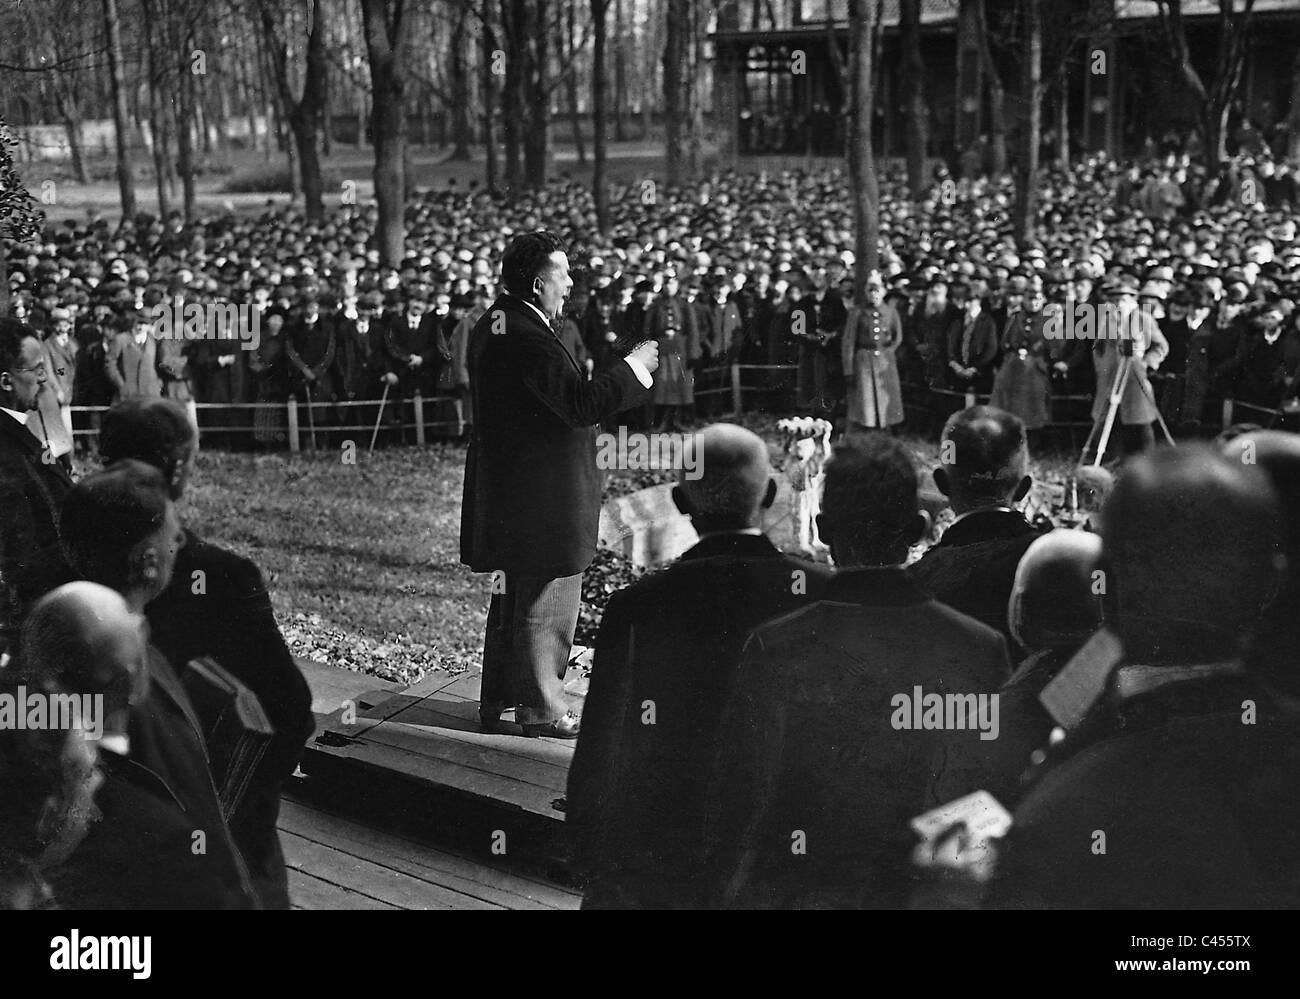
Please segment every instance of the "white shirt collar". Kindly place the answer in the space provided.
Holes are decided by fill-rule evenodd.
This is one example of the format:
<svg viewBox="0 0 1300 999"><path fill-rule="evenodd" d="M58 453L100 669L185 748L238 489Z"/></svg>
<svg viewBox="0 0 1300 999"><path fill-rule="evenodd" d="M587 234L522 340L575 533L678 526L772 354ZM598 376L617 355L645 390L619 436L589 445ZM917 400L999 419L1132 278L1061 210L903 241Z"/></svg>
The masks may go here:
<svg viewBox="0 0 1300 999"><path fill-rule="evenodd" d="M2 407L0 409L15 420L21 425L26 426L28 415L26 412L21 412Z"/></svg>
<svg viewBox="0 0 1300 999"><path fill-rule="evenodd" d="M551 325L550 321L541 310L537 306L523 298L512 293L505 292L512 297L521 302L533 310L539 317L545 326L549 329Z"/></svg>

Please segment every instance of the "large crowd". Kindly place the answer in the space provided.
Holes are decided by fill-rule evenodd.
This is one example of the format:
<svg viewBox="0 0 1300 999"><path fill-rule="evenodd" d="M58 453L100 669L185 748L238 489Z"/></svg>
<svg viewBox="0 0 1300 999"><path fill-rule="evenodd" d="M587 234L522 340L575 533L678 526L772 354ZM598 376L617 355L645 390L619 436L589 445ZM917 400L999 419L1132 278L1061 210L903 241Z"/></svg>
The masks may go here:
<svg viewBox="0 0 1300 999"><path fill-rule="evenodd" d="M967 393L993 398L1037 429L1065 416L1051 399L1109 395L1111 370L1092 361L1094 343L1053 335L1085 310L1136 309L1149 318L1144 378L1128 389L1150 405L1124 404L1120 424L1141 445L1157 413L1178 435L1218 430L1227 398L1261 423L1290 417L1275 412L1297 394L1300 243L1293 210L1300 203L1291 164L1241 155L1216 174L1173 153L1126 166L1095 156L1043 174L1036 237L1019 246L1013 236L1011 181L975 173L957 180L938 167L931 190L914 203L895 176L882 183L880 267L864 301L854 302L850 195L840 172L725 173L677 190L644 181L615 189L609 227L599 233L589 190L575 182L557 182L508 204L479 188L449 186L415 196L406 214L408 255L396 266L381 266L372 247L376 209L348 206L313 224L291 209L210 218L186 227L179 218L140 218L114 229L101 216L48 227L44 242L12 246L8 255L13 311L43 335L50 389L40 408L45 436L69 451L74 428L87 443L98 416L69 407L103 407L133 395L232 405L310 403L312 428L370 426L384 405L385 441L401 433L403 401L421 393L433 431L457 435L470 420L465 350L469 329L496 292L493 264L512 232L550 226L573 247L576 284L559 334L579 363L597 370L644 338L656 339L666 360L651 410L633 415L633 423L670 427L696 417L696 384L723 385L731 363L770 369L744 374L764 407L890 427L911 418L933 433ZM282 447L288 427L282 405L204 410L199 421L209 444ZM159 336L162 321L197 306L184 338Z"/></svg>
<svg viewBox="0 0 1300 999"><path fill-rule="evenodd" d="M819 525L836 570L780 554L759 529L774 494L765 443L737 425L710 425L700 436L702 478L683 478L676 495L702 540L677 563L611 598L602 620L566 805L588 906L1293 906L1300 890L1289 845L1297 767L1295 653L1299 436L1270 430L1146 451L1159 419L1185 437L1219 430L1218 402L1233 397L1283 421L1300 360L1300 250L1288 167L1240 160L1214 180L1174 156L1127 169L1094 157L1043 178L1038 239L1016 248L1006 181L945 176L915 205L889 177L882 188L880 268L854 300L848 193L839 174L720 175L681 191L640 184L616 191L608 234L598 236L588 192L559 182L512 204L453 186L416 197L407 214L410 257L387 268L370 248L375 212L348 208L318 225L284 209L257 218L56 225L43 244L10 248L14 316L0 319L0 641L0 721L26 698L97 695L105 706L92 741L76 729L0 724L0 907L286 907L290 899L276 828L280 791L313 729L308 688L281 638L258 567L184 528L183 504L200 434L188 403L310 400L322 435L346 426L345 400L380 418L384 399L426 395L448 406L447 426L471 423L465 355L469 324L494 302L495 264L512 233L548 225L568 237L578 280L557 333L581 367L597 371L648 338L660 344L651 406L626 418L641 427L691 424L697 376L736 363L756 366L770 404L845 421L825 478ZM1098 515L1099 531L1040 532L1016 510L1028 491L1031 435L1050 422L1051 394L1092 396L1099 416L1120 356L1144 362L1115 406L1130 460ZM934 481L957 515L938 543L906 569L910 546L927 532L913 456L885 429L903 423L902 384L942 388L919 418L943 427ZM50 441L77 405L96 407L99 470L74 482ZM159 338L154 305L247 305L192 340ZM1055 339L1053 321L1093 308L1125 338ZM276 444L282 409L258 407L255 440ZM204 432L239 447L242 434L205 416ZM995 844L979 833L1006 813L1012 832Z"/></svg>

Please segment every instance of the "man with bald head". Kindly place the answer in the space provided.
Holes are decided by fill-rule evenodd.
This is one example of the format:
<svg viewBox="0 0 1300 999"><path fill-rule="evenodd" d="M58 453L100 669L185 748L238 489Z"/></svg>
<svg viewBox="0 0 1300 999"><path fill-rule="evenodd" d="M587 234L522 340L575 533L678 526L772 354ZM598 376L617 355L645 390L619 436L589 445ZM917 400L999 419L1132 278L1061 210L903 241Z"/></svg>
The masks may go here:
<svg viewBox="0 0 1300 999"><path fill-rule="evenodd" d="M167 907L256 907L245 863L232 838L212 777L199 718L174 668L158 650L148 645L143 658L148 694L132 704L127 732L126 771L182 810L184 829L171 830L203 845L190 880L207 878L221 889L220 896L197 889L188 904L173 886L157 884L134 866L153 849L167 846L148 829L137 831L139 839L101 838L103 855L97 862L104 872L89 864L64 888L84 907L157 907L160 892L168 897ZM64 503L60 526L71 563L85 579L118 592L129 610L130 623L122 622L123 630L138 629L145 606L169 586L182 538L180 524L164 475L157 469L138 461L122 460L78 482Z"/></svg>
<svg viewBox="0 0 1300 999"><path fill-rule="evenodd" d="M240 889L240 864L225 836L220 812L196 807L193 794L160 765L151 742L137 739L133 716L147 707L152 696L145 618L117 591L93 582L78 581L57 588L36 604L25 623L18 676L31 689L101 698L103 722L96 749L103 780L95 796L97 810L80 846L73 841L49 871L57 903L67 909L244 908L250 898ZM203 850L196 850L196 832L203 832Z"/></svg>
<svg viewBox="0 0 1300 999"><path fill-rule="evenodd" d="M1001 632L1015 655L1019 651L1010 632L1007 611L1017 565L1025 551L1039 535L1015 507L1029 492L1027 436L1023 422L1012 414L991 406L974 406L954 414L945 424L940 443L940 464L933 473L936 486L949 499L956 518L940 539L909 571L914 582L937 599Z"/></svg>
<svg viewBox="0 0 1300 999"><path fill-rule="evenodd" d="M747 641L719 735L720 757L711 781L705 834L712 902L729 908L901 907L907 899L911 842L908 819L985 786L987 753L981 747L997 739L996 690L1010 670L1005 643L996 631L938 602L915 586L901 567L911 546L929 527L919 508L917 474L910 452L891 436L870 435L841 442L828 465L819 528L838 569L821 596L757 627ZM960 728L921 724L921 700L933 695L959 697L965 711ZM807 846L806 856L791 850L795 829Z"/></svg>
<svg viewBox="0 0 1300 999"><path fill-rule="evenodd" d="M1248 672L1243 655L1284 578L1284 538L1274 491L1260 469L1226 459L1206 446L1187 446L1147 454L1129 463L1104 511L1102 535L1103 608L1107 626L1121 640L1122 656L1107 668L1102 696L1049 755L1036 782L1017 808L992 890L993 904L1018 908L1222 908L1293 907L1300 896L1300 865L1293 842L1300 811L1294 788L1300 776L1300 726L1295 715L1277 711Z"/></svg>
<svg viewBox="0 0 1300 999"><path fill-rule="evenodd" d="M673 494L678 508L690 518L701 539L672 566L640 580L612 597L602 619L580 736L568 782L568 824L577 830L578 860L587 881L584 906L596 908L687 907L701 905L700 841L704 794L720 716L732 689L740 648L753 626L817 599L829 574L826 569L781 553L762 532L762 518L777 494L766 446L756 434L735 425L714 424L696 437L699 478L682 477Z"/></svg>

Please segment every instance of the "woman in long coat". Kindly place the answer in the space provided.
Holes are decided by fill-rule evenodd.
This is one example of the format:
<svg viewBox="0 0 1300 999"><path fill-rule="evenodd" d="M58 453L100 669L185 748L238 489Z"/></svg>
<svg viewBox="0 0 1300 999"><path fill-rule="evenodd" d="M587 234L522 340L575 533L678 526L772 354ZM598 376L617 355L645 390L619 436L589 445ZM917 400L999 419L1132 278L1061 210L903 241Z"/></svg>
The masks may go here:
<svg viewBox="0 0 1300 999"><path fill-rule="evenodd" d="M1027 430L1038 430L1050 422L1050 369L1047 342L1044 335L1045 318L1042 311L1044 300L1041 290L1029 294L1027 306L1014 312L1008 317L1001 341L1003 360L994 380L990 404L1020 417Z"/></svg>
<svg viewBox="0 0 1300 999"><path fill-rule="evenodd" d="M653 402L660 412L659 425L660 430L679 429L682 410L694 405L693 367L701 355L701 347L693 310L684 299L677 296L677 279L669 279L665 287L665 294L652 304L645 317L645 334L659 343L659 368L654 377Z"/></svg>
<svg viewBox="0 0 1300 999"><path fill-rule="evenodd" d="M843 367L848 380L847 416L850 423L861 427L883 429L903 422L904 416L900 381L895 352L903 338L902 322L896 310L884 302L884 285L874 278L867 284L867 302L862 308L854 307L849 310L841 343Z"/></svg>

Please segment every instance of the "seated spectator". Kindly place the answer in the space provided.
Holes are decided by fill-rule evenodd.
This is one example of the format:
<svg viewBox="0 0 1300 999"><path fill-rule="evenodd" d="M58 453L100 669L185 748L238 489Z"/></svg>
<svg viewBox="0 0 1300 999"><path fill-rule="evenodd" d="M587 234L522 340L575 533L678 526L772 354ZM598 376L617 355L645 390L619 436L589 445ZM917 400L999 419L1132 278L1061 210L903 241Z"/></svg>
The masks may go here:
<svg viewBox="0 0 1300 999"><path fill-rule="evenodd" d="M916 470L906 449L892 438L877 435L839 445L828 467L819 528L839 568L819 600L756 628L744 647L738 679L719 734L720 757L711 784L706 831L715 901L727 907L898 907L908 894L909 819L985 784L978 745L997 729L995 693L1010 670L1005 643L997 632L932 599L913 584L901 567L911 544L925 532L928 520L918 510ZM949 696L950 718L918 722L926 695Z"/></svg>
<svg viewBox="0 0 1300 999"><path fill-rule="evenodd" d="M1117 485L1104 513L1102 538L1106 622L1122 644L1123 658L1110 669L1103 699L1051 753L1041 776L1017 808L990 893L993 906L1049 908L1220 908L1293 906L1300 897L1300 871L1291 842L1300 812L1293 790L1300 771L1300 718L1276 713L1243 668L1243 652L1281 582L1283 537L1275 494L1259 469L1227 461L1206 447L1163 449L1134 461Z"/></svg>
<svg viewBox="0 0 1300 999"><path fill-rule="evenodd" d="M43 874L49 868L65 861L84 839L97 815L94 797L104 780L97 765L96 745L81 727L48 729L0 729L0 910L52 909L58 904ZM0 688L5 694L17 694L7 681Z"/></svg>
<svg viewBox="0 0 1300 999"><path fill-rule="evenodd" d="M283 782L293 773L306 742L315 730L310 691L279 630L261 574L253 563L186 530L176 559L173 582L145 607L154 646L185 676L186 665L198 658L211 657L255 692L276 732L231 823L231 831L247 862L264 908L288 907L287 874L276 828ZM162 472L172 501L180 502L192 474L198 451L197 435L183 407L169 399L141 399L120 403L104 415L99 451L105 463L133 458Z"/></svg>
<svg viewBox="0 0 1300 999"><path fill-rule="evenodd" d="M27 426L46 390L47 367L40 341L32 328L10 317L0 317L0 528L0 650L15 646L23 616L35 599L73 577L60 546L58 528L59 509L65 495L72 489L72 481L61 463L49 459L49 453Z"/></svg>
<svg viewBox="0 0 1300 999"><path fill-rule="evenodd" d="M909 569L915 584L939 600L1001 632L1013 644L1006 614L1017 565L1029 545L1040 535L1013 506L1026 496L1030 487L1026 433L1020 418L993 407L975 406L954 414L945 425L940 444L941 465L933 471L936 487L947 496L957 517L937 544Z"/></svg>
<svg viewBox="0 0 1300 999"><path fill-rule="evenodd" d="M1033 752L1047 747L1055 722L1037 698L1045 687L1103 622L1098 575L1101 544L1098 535L1078 530L1057 529L1036 539L1027 549L1016 570L1008 615L1013 639L1028 653L1001 691L1001 734L990 745L997 762L990 770L1001 780L986 787L1007 808L1013 806L1020 793L1020 778L1030 766Z"/></svg>
<svg viewBox="0 0 1300 999"><path fill-rule="evenodd" d="M257 907L245 864L231 836L209 768L201 727L187 693L169 662L155 647L131 652L124 662L143 662L148 678L147 694L130 708L124 779L150 791L150 810L137 815L129 807L123 813L134 836L117 835L108 824L97 838L92 836L79 852L65 881L54 886L70 907L237 907ZM79 482L65 502L60 527L73 566L87 579L114 589L124 597L131 619L110 618L124 634L133 625L142 644L144 607L168 587L184 536L163 475L155 469L137 461L122 461ZM201 842L204 852L193 852L179 880L153 875L156 853L170 843L178 863L184 837L186 850ZM50 628L55 644L73 632L57 621ZM86 617L104 618L103 611L72 609ZM39 669L42 661L38 650L29 659ZM171 839L159 839L158 827L166 828ZM174 813L177 804L184 811L179 823ZM80 661L87 657L72 646ZM118 647L130 646L125 636Z"/></svg>
<svg viewBox="0 0 1300 999"><path fill-rule="evenodd" d="M679 509L691 518L701 540L675 564L615 594L606 608L595 648L595 664L583 715L583 727L569 775L567 822L578 831L579 861L587 880L585 907L689 907L703 904L699 848L709 763L715 753L718 724L732 687L742 645L754 625L817 599L829 574L825 569L781 553L761 532L762 515L777 494L766 447L760 437L738 426L713 424L696 437L700 478L682 477L673 494Z"/></svg>

